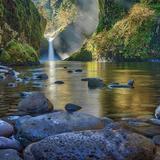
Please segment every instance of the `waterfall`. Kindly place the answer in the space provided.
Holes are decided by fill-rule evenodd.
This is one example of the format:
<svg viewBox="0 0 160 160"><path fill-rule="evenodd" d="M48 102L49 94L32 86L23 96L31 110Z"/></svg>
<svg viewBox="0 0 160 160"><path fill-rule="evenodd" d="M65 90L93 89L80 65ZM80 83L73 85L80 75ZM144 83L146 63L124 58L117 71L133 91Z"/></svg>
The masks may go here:
<svg viewBox="0 0 160 160"><path fill-rule="evenodd" d="M54 59L54 51L53 42L53 38L49 37L51 38L48 38L49 47L48 50L48 59L49 61L53 61Z"/></svg>

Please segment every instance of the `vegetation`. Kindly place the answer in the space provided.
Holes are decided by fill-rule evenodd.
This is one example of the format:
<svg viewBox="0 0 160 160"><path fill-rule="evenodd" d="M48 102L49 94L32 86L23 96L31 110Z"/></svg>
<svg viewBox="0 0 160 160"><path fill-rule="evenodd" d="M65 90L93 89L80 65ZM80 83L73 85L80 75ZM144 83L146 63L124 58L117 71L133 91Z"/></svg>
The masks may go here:
<svg viewBox="0 0 160 160"><path fill-rule="evenodd" d="M13 40L11 41L7 44L7 45L4 50L1 51L0 56L0 61L8 65L29 65L38 63L38 55L37 55L35 50L30 46L28 44L24 43L23 44L16 41L17 40Z"/></svg>
<svg viewBox="0 0 160 160"><path fill-rule="evenodd" d="M68 58L65 60L70 61L81 61L85 62L88 61L92 61L92 53L86 50L84 49L86 48L81 48L81 50L73 54Z"/></svg>
<svg viewBox="0 0 160 160"><path fill-rule="evenodd" d="M16 44L18 48L19 46L18 44L22 43L23 47L25 44L25 49L28 47L29 52L32 46L36 51L38 51L40 46L40 42L43 37L44 32L46 23L45 18L41 17L38 11L31 0L16 0L12 1L4 0L0 0L0 46L1 50L3 50L7 48L8 43L14 41L12 40L16 40ZM16 62L16 57L18 53L14 51L15 55L13 57L13 53L11 57L15 60L12 61ZM6 57L9 57L10 53L7 54L9 55L3 55L4 59L6 59ZM27 53L26 55L26 59L25 61L25 57L23 57L25 62L27 59L28 61ZM21 51L23 50L19 49L17 50ZM22 53L24 52L20 53L18 54L24 54ZM1 57L1 63L2 61L3 57L2 59ZM17 61L19 64L19 59ZM3 53L7 53L7 51Z"/></svg>
<svg viewBox="0 0 160 160"><path fill-rule="evenodd" d="M115 13L113 9L109 11L110 6L116 8L118 4L113 1L105 0L100 0L101 4L99 5L101 9L100 12L100 17L104 17L103 20L108 16L110 20L102 22L100 18L100 23L98 27L98 32L93 35L84 45L85 50L92 53L92 57L97 60L102 59L113 61L135 61L144 60L150 58L160 58L160 44L159 46L160 38L160 25L159 21L160 17L160 2L156 0L141 0L138 4L137 1L133 1L131 6L127 8L116 10ZM108 2L108 8L104 4ZM80 50L80 53L83 54L83 50ZM119 5L118 9L123 5ZM117 19L117 15L119 15Z"/></svg>

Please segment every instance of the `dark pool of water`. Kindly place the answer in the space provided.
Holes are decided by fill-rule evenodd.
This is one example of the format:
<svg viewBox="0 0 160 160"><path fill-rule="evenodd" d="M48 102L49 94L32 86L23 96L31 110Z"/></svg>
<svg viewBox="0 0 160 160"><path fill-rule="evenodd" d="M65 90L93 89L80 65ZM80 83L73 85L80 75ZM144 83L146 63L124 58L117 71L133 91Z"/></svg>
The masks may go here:
<svg viewBox="0 0 160 160"><path fill-rule="evenodd" d="M153 115L155 108L160 102L160 63L123 63L119 64L103 63L92 62L88 63L50 62L51 63L46 63L38 67L16 67L15 69L20 72L25 74L37 72L44 72L48 74L49 78L48 80L41 83L46 84L42 87L38 87L31 83L27 84L20 84L15 88L10 88L6 86L6 82L0 82L0 116L8 115L16 111L16 107L21 98L19 93L25 91L42 91L49 99L54 105L55 109L63 109L66 103L74 103L79 105L83 107L82 112L89 113L98 116L106 116L111 117L117 119L124 117L131 117L148 116ZM135 89L113 89L113 90L106 88L102 89L98 89L92 90L88 89L87 82L82 82L81 79L87 77L98 77L103 78L106 84L113 82L120 82L124 83L128 81L128 79L135 79ZM74 70L80 68L84 69L82 73L68 73L64 66ZM55 85L53 81L62 80L66 83L63 85Z"/></svg>

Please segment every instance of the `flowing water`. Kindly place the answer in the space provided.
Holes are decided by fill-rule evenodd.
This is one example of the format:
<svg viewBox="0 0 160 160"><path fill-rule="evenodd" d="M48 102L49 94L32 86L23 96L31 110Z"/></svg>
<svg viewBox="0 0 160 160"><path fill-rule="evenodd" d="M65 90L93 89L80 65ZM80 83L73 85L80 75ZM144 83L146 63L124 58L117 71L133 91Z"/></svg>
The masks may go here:
<svg viewBox="0 0 160 160"><path fill-rule="evenodd" d="M48 41L49 45L48 52L48 59L49 61L53 61L54 59L54 51L53 42L54 38L49 38Z"/></svg>
<svg viewBox="0 0 160 160"><path fill-rule="evenodd" d="M40 85L33 83L25 84L19 83L16 88L10 88L6 86L8 82L0 82L0 116L8 115L16 111L16 107L18 103L21 99L19 93L23 91L40 91L44 93L54 105L55 109L63 109L66 103L74 103L79 105L83 107L82 112L89 113L98 116L106 116L117 119L124 117L130 117L149 116L154 114L154 111L157 104L160 103L160 63L119 63L121 64L103 63L91 62L87 63L65 62L60 61L58 62L48 62L38 67L19 67L15 68L18 72L24 73L31 74L39 72L44 72L49 75L49 79L45 81L39 81ZM106 84L113 82L120 82L124 83L128 81L128 79L135 79L135 89L114 89L112 90L107 88L94 90L88 89L87 82L82 82L81 79L86 77L98 77L103 78ZM83 73L68 73L64 66L67 66L68 68L73 70L81 68L83 69ZM56 85L53 83L57 80L61 80L66 83L63 85Z"/></svg>

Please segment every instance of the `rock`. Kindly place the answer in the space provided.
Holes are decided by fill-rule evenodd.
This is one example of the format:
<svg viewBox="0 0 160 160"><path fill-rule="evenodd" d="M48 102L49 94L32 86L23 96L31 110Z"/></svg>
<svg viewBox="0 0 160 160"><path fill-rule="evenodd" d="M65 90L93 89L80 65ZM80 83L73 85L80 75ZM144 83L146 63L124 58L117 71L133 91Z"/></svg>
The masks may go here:
<svg viewBox="0 0 160 160"><path fill-rule="evenodd" d="M102 117L101 119L104 123L106 127L108 124L115 122L113 120L107 117Z"/></svg>
<svg viewBox="0 0 160 160"><path fill-rule="evenodd" d="M88 81L90 79L88 78L82 78L81 81Z"/></svg>
<svg viewBox="0 0 160 160"><path fill-rule="evenodd" d="M75 72L83 72L83 70L81 69L76 69Z"/></svg>
<svg viewBox="0 0 160 160"><path fill-rule="evenodd" d="M151 123L156 125L160 125L160 119L157 119L154 118L150 119L150 121Z"/></svg>
<svg viewBox="0 0 160 160"><path fill-rule="evenodd" d="M73 73L73 71L71 70L66 71L69 73Z"/></svg>
<svg viewBox="0 0 160 160"><path fill-rule="evenodd" d="M117 122L119 126L123 127L121 128L126 128L128 130L141 134L147 137L151 138L157 135L160 135L160 126L154 125L150 123L138 121L138 120L136 121L125 121L125 122L123 121Z"/></svg>
<svg viewBox="0 0 160 160"><path fill-rule="evenodd" d="M106 129L99 131L91 131L75 132L65 133L53 136L48 137L43 140L36 143L30 145L25 149L24 156L24 160L38 160L42 159L49 160L53 159L56 160L60 159L67 160L71 159L78 160L135 160L153 160L154 154L155 146L151 140L143 136L139 135L135 133L129 132L123 129L110 129L106 128Z"/></svg>
<svg viewBox="0 0 160 160"><path fill-rule="evenodd" d="M22 150L22 146L20 144L17 140L13 138L11 139L4 137L0 137L0 149L16 149L14 150L21 151Z"/></svg>
<svg viewBox="0 0 160 160"><path fill-rule="evenodd" d="M41 81L34 81L33 83L32 81L33 87L40 88L46 87L46 85Z"/></svg>
<svg viewBox="0 0 160 160"><path fill-rule="evenodd" d="M17 85L16 83L8 83L8 87L14 88L18 86Z"/></svg>
<svg viewBox="0 0 160 160"><path fill-rule="evenodd" d="M36 73L38 74L34 74L33 79L36 80L47 80L48 79L48 75L44 73Z"/></svg>
<svg viewBox="0 0 160 160"><path fill-rule="evenodd" d="M24 112L30 114L43 114L49 112L53 110L53 106L49 100L43 95L45 94L39 93L32 93L34 94L30 95L22 100L18 105L18 111Z"/></svg>
<svg viewBox="0 0 160 160"><path fill-rule="evenodd" d="M0 120L0 136L9 137L10 136L14 133L14 129L13 126L6 122L2 120Z"/></svg>
<svg viewBox="0 0 160 160"><path fill-rule="evenodd" d="M6 79L6 76L4 74L0 74L0 80L2 80Z"/></svg>
<svg viewBox="0 0 160 160"><path fill-rule="evenodd" d="M88 86L90 89L94 89L104 87L104 83L103 80L102 80L98 78L88 78Z"/></svg>
<svg viewBox="0 0 160 160"><path fill-rule="evenodd" d="M64 84L64 82L62 81L56 81L53 83L58 84Z"/></svg>
<svg viewBox="0 0 160 160"><path fill-rule="evenodd" d="M160 146L160 135L155 136L153 137L153 141L155 144Z"/></svg>
<svg viewBox="0 0 160 160"><path fill-rule="evenodd" d="M23 79L20 78L16 78L16 81L19 82L23 82Z"/></svg>
<svg viewBox="0 0 160 160"><path fill-rule="evenodd" d="M156 147L156 153L154 159L155 160L160 160L160 147Z"/></svg>
<svg viewBox="0 0 160 160"><path fill-rule="evenodd" d="M24 98L29 96L33 94L33 92L21 92L20 95L23 99Z"/></svg>
<svg viewBox="0 0 160 160"><path fill-rule="evenodd" d="M68 103L65 107L65 109L68 113L72 113L77 111L83 108L79 106L74 104L69 103L69 105Z"/></svg>
<svg viewBox="0 0 160 160"><path fill-rule="evenodd" d="M52 113L43 115L27 119L15 126L17 130L16 139L22 143L25 146L33 142L35 142L45 138L49 136L59 134L61 133L74 131L89 130L100 129L104 127L104 123L99 118L86 114L78 112L74 112L73 114L69 114L66 112L54 112Z"/></svg>
<svg viewBox="0 0 160 160"><path fill-rule="evenodd" d="M64 65L64 69L67 69L69 67L65 66Z"/></svg>
<svg viewBox="0 0 160 160"><path fill-rule="evenodd" d="M134 80L128 80L128 83L126 84L112 83L108 85L108 88L112 89L113 88L134 88Z"/></svg>
<svg viewBox="0 0 160 160"><path fill-rule="evenodd" d="M158 119L160 119L160 106L158 106L155 111L155 117Z"/></svg>
<svg viewBox="0 0 160 160"><path fill-rule="evenodd" d="M15 150L11 149L1 149L0 152L0 160L23 160L19 157L19 153Z"/></svg>

